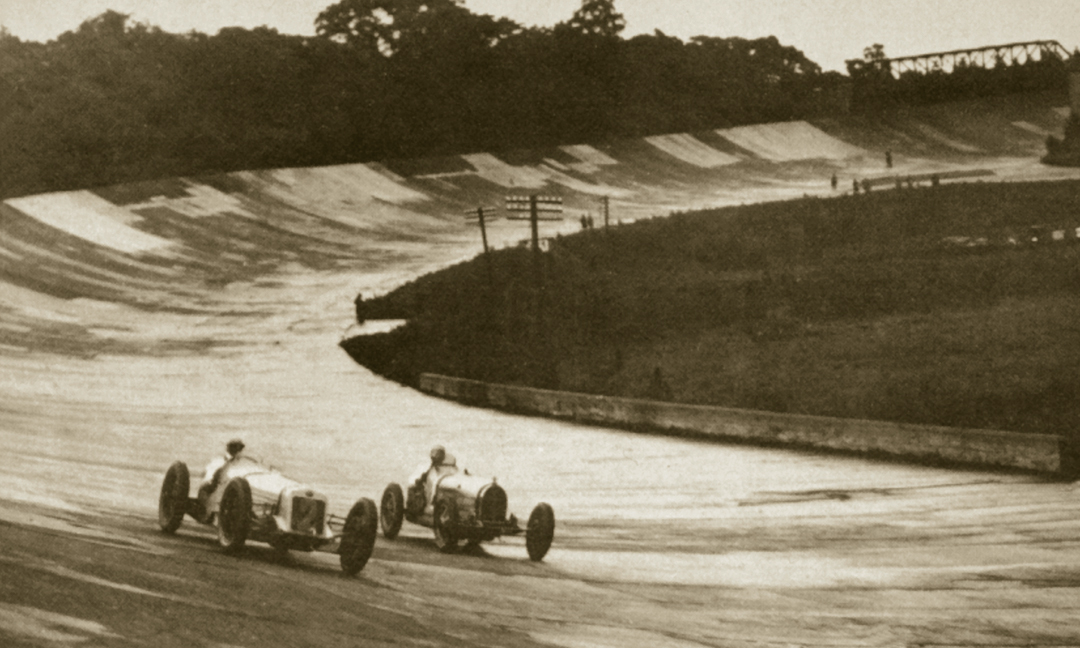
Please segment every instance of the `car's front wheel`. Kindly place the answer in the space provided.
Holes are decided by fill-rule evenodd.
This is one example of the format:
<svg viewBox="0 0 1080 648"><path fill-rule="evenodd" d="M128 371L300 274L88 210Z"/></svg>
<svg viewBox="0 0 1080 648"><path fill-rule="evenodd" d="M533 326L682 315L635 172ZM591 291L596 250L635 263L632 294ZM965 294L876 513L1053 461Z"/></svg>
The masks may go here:
<svg viewBox="0 0 1080 648"><path fill-rule="evenodd" d="M396 483L391 483L385 489L382 497L380 511L380 521L384 537L391 540L397 537L402 526L404 513L404 495L401 486Z"/></svg>
<svg viewBox="0 0 1080 648"><path fill-rule="evenodd" d="M451 499L440 499L434 504L433 529L435 543L439 550L445 553L452 553L458 549L459 541L455 534L456 510L455 502Z"/></svg>
<svg viewBox="0 0 1080 648"><path fill-rule="evenodd" d="M159 527L166 533L174 533L180 526L187 509L190 480L189 472L185 463L178 461L171 465L167 471L163 481L159 498Z"/></svg>
<svg viewBox="0 0 1080 648"><path fill-rule="evenodd" d="M378 527L378 512L373 501L365 497L356 502L350 511L346 519L339 551L340 562L343 572L350 575L355 575L366 565L373 551Z"/></svg>
<svg viewBox="0 0 1080 648"><path fill-rule="evenodd" d="M533 510L528 521L526 532L526 546L528 554L531 560L536 561L542 560L550 548L553 538L555 523L553 508L548 503L539 503Z"/></svg>
<svg viewBox="0 0 1080 648"><path fill-rule="evenodd" d="M220 501L218 513L218 536L220 545L228 552L239 552L244 546L250 531L252 519L252 500L250 487L246 479L242 477L236 477L229 481L226 485Z"/></svg>

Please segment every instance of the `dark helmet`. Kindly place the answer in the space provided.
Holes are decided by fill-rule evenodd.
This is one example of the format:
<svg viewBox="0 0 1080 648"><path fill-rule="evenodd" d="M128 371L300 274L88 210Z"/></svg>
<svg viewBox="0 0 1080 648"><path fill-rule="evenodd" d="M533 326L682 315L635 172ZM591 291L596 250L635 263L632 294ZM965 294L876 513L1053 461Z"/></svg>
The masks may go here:
<svg viewBox="0 0 1080 648"><path fill-rule="evenodd" d="M432 448L430 455L432 464L437 466L442 464L446 454L445 448L441 445L437 445Z"/></svg>
<svg viewBox="0 0 1080 648"><path fill-rule="evenodd" d="M230 456L235 456L244 449L245 445L240 439L234 439L229 441L226 447L227 451Z"/></svg>

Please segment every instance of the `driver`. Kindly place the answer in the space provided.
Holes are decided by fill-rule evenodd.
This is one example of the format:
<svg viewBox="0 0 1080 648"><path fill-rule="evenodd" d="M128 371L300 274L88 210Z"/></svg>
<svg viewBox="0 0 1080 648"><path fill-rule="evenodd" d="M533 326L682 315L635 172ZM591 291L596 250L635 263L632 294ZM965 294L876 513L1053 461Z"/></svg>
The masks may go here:
<svg viewBox="0 0 1080 648"><path fill-rule="evenodd" d="M411 480L410 493L410 500L417 502L415 508L422 511L433 500L435 487L442 477L458 473L456 458L447 452L442 445L435 445L430 452L430 464L422 464L414 474L418 476Z"/></svg>
<svg viewBox="0 0 1080 648"><path fill-rule="evenodd" d="M207 500L217 487L220 482L226 466L240 457L245 445L241 439L233 439L226 444L226 455L213 458L206 467L201 485L198 492L198 500L204 509Z"/></svg>

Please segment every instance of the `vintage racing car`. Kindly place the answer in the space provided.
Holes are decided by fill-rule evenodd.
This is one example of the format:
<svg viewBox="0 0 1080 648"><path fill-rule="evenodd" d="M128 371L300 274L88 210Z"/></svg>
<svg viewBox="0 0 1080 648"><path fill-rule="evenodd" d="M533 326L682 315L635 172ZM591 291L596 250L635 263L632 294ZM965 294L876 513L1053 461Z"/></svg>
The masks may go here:
<svg viewBox="0 0 1080 648"><path fill-rule="evenodd" d="M453 458L447 455L448 463L437 462L433 451L433 466L410 479L407 497L400 484L390 483L383 492L380 509L381 523L384 536L391 540L397 537L404 520L433 529L436 546L443 552L454 552L463 543L473 545L505 535L525 534L527 552L532 561L541 561L547 553L553 540L555 521L552 506L541 502L534 508L524 529L513 514L507 515L508 499L505 490L492 478L485 478L458 471Z"/></svg>
<svg viewBox="0 0 1080 648"><path fill-rule="evenodd" d="M377 510L373 501L365 497L357 500L346 518L327 513L328 497L313 488L284 477L281 473L246 455L239 455L223 463L211 483L209 474L204 481L202 496L190 497L191 482L187 465L181 461L174 462L165 474L159 497L159 525L164 532L172 534L180 527L185 513L204 524L217 526L219 544L228 552L239 552L248 539L267 543L279 550L318 551L339 554L342 571L352 575L360 571L371 557L377 532Z"/></svg>

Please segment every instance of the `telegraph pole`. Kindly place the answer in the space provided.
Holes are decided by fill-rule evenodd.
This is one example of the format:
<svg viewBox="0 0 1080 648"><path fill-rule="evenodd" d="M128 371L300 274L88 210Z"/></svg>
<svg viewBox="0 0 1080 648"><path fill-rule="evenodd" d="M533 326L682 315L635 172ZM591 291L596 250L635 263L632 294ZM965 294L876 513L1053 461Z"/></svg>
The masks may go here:
<svg viewBox="0 0 1080 648"><path fill-rule="evenodd" d="M529 196L531 233L532 239L532 245L534 253L534 266L538 265L540 251L539 248L538 220L538 202L537 195L533 194ZM534 267L534 270L538 269Z"/></svg>
<svg viewBox="0 0 1080 648"><path fill-rule="evenodd" d="M486 233L485 210L495 211L491 208L478 207L472 210L466 210L466 222L478 222L481 231L484 254L486 260L489 288L493 288L493 274L492 261ZM498 217L488 217L493 220Z"/></svg>
<svg viewBox="0 0 1080 648"><path fill-rule="evenodd" d="M553 374L554 370L550 362L549 342L544 323L544 281L540 245L538 221L543 220L562 220L562 209L562 198L553 196L540 196L534 194L527 196L506 196L506 211L512 214L516 212L527 212L530 224L533 253L534 296L533 301L533 326L532 337L534 341L533 360L541 370L542 375ZM525 220L523 216L508 215L507 220Z"/></svg>
<svg viewBox="0 0 1080 648"><path fill-rule="evenodd" d="M534 263L533 271L537 281L542 282L540 263L540 253L538 224L539 220L562 220L562 216L540 216L540 212L561 214L563 198L555 196L539 196L535 194L527 196L506 196L506 210L511 213L520 212L529 212ZM520 217L507 216L508 220L524 220Z"/></svg>
<svg viewBox="0 0 1080 648"><path fill-rule="evenodd" d="M465 211L467 223L476 222L479 224L482 237L483 248L485 254L489 254L489 249L488 240L486 234L485 209L489 211L495 211L491 208L478 207L474 209ZM488 217L494 220L498 217Z"/></svg>

